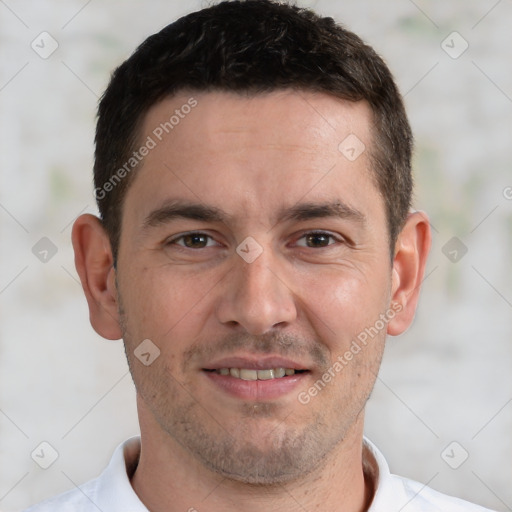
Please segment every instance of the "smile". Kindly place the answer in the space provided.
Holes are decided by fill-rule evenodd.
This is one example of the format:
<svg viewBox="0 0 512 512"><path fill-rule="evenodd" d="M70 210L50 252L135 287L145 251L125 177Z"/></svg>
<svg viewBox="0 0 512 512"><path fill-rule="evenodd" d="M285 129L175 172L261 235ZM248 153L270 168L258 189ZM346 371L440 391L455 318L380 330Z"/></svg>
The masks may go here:
<svg viewBox="0 0 512 512"><path fill-rule="evenodd" d="M214 370L217 374L225 376L229 375L235 378L248 381L277 379L282 377L294 375L297 370L290 368L286 368L278 367L280 368L258 369L234 368L222 368Z"/></svg>

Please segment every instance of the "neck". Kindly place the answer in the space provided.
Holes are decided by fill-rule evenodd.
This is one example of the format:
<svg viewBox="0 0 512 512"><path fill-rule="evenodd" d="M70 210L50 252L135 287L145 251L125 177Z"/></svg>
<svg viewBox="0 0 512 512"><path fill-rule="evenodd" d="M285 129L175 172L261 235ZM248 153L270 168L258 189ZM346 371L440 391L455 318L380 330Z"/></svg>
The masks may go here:
<svg viewBox="0 0 512 512"><path fill-rule="evenodd" d="M357 422L345 438L313 472L293 481L270 485L260 485L248 484L224 477L210 470L167 434L161 430L154 420L141 417L141 451L138 465L131 479L131 484L141 500L151 512L200 511L216 512L237 511L243 508L244 512L259 512L263 509L269 512L285 510L289 511L318 510L328 511L363 512L367 510L373 497L373 484L371 476L363 474L362 446L363 412Z"/></svg>

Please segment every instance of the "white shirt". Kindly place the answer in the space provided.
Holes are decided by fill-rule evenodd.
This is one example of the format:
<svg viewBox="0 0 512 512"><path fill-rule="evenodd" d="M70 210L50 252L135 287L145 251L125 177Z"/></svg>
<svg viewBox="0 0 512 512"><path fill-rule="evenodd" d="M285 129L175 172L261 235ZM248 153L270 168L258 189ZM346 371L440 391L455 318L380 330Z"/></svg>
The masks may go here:
<svg viewBox="0 0 512 512"><path fill-rule="evenodd" d="M54 497L28 508L23 512L103 512L149 512L134 491L129 479L135 468L140 450L140 437L132 437L117 447L109 464L100 476L75 489ZM364 464L376 477L376 489L373 500L368 512L492 512L487 509L453 497L442 494L418 482L391 474L386 461L380 451L365 437L364 442Z"/></svg>

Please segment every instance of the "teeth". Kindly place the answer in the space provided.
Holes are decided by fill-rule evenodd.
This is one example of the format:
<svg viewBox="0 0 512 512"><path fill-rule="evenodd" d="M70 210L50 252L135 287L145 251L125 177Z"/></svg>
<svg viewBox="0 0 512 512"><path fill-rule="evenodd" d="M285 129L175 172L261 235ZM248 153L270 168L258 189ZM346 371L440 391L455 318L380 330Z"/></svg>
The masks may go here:
<svg viewBox="0 0 512 512"><path fill-rule="evenodd" d="M239 368L223 368L216 370L217 373L225 376L230 375L233 377L248 381L263 380L269 380L286 376L290 376L295 374L295 369L279 367L279 368L264 369L260 370Z"/></svg>
<svg viewBox="0 0 512 512"><path fill-rule="evenodd" d="M273 379L275 378L275 374L274 369L270 369L266 370L258 370L257 372L257 376L259 380L268 380Z"/></svg>
<svg viewBox="0 0 512 512"><path fill-rule="evenodd" d="M250 381L258 380L258 372L257 370L247 369L240 369L239 376L240 374L240 379L245 380L252 380Z"/></svg>

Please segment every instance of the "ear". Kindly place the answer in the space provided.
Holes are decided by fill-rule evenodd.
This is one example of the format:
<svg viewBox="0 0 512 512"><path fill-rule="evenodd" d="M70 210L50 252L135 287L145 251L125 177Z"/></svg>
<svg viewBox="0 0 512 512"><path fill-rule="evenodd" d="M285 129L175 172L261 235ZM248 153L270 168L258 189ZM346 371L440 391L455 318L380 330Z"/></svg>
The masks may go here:
<svg viewBox="0 0 512 512"><path fill-rule="evenodd" d="M413 320L417 304L421 284L423 279L427 258L431 244L431 232L428 217L424 212L415 212L409 214L405 224L398 237L395 247L395 254L393 262L392 289L392 301L396 305L392 307L397 313L393 319L389 321L387 329L388 334L393 335L401 334L409 327Z"/></svg>
<svg viewBox="0 0 512 512"><path fill-rule="evenodd" d="M123 335L120 327L118 310L117 293L115 282L115 272L110 242L107 234L98 218L89 214L85 214L78 217L74 223L72 233L72 240L75 256L75 264L88 303L91 325L100 336L111 340L120 339Z"/></svg>

